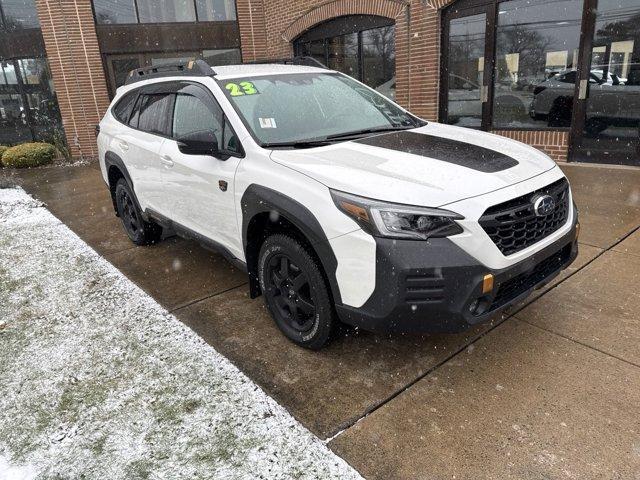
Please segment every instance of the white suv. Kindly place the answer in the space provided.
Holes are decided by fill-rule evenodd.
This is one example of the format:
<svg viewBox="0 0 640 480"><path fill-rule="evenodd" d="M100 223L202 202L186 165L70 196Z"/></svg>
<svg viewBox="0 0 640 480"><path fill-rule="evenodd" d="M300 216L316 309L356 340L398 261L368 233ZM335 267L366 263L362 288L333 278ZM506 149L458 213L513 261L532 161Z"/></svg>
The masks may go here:
<svg viewBox="0 0 640 480"><path fill-rule="evenodd" d="M251 298L262 294L277 325L287 337L303 347L321 348L341 321L371 331L420 332L457 331L486 320L521 299L569 265L577 257L577 214L566 177L551 159L532 147L488 133L423 121L366 86L339 72L299 65L243 65L214 68L200 62L133 71L99 125L98 143L101 169L126 232L135 244L157 243L164 228L222 252L229 260L248 272Z"/></svg>

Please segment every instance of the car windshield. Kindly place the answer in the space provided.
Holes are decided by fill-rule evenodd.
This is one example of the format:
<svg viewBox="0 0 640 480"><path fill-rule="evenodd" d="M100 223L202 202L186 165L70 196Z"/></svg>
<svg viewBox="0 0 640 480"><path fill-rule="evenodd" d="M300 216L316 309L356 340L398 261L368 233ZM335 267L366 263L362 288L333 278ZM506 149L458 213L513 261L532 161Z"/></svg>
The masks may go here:
<svg viewBox="0 0 640 480"><path fill-rule="evenodd" d="M367 88L349 77L335 73L301 73L237 78L218 81L245 124L259 143L264 146L314 146L313 142L320 143L378 131L412 128L423 124L420 120L414 117L381 95Z"/></svg>

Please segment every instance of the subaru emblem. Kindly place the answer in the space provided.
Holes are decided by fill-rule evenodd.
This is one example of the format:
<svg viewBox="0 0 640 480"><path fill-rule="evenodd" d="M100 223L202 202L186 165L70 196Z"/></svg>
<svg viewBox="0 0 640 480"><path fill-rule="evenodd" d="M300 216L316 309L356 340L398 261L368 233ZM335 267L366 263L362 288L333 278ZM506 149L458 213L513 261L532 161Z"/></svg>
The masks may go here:
<svg viewBox="0 0 640 480"><path fill-rule="evenodd" d="M552 196L547 195L540 195L533 198L534 213L539 217L544 216L551 214L555 210L556 203Z"/></svg>

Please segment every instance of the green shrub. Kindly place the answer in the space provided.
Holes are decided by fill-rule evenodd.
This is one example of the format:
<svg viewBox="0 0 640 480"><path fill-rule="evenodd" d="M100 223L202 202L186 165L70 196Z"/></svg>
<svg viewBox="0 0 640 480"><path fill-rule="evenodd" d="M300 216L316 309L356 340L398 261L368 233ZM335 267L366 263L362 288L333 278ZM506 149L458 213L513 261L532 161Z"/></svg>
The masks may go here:
<svg viewBox="0 0 640 480"><path fill-rule="evenodd" d="M56 155L56 150L54 146L47 143L35 142L33 143L24 143L7 149L2 155L1 160L5 167L22 168L36 167L52 162Z"/></svg>
<svg viewBox="0 0 640 480"><path fill-rule="evenodd" d="M0 167L4 166L3 165L2 161L2 157L5 151L9 149L10 147L4 145L0 145Z"/></svg>

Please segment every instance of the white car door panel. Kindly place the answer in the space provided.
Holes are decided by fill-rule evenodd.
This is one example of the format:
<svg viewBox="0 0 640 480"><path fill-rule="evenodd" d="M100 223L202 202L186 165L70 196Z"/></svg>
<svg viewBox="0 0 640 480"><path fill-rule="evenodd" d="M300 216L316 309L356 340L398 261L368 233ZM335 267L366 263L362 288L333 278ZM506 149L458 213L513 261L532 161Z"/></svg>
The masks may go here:
<svg viewBox="0 0 640 480"><path fill-rule="evenodd" d="M173 123L174 139L166 139L161 148L160 155L163 174L164 201L171 214L167 216L177 223L220 244L231 251L234 255L241 256L242 247L236 219L236 207L234 199L234 176L241 158L237 156L221 154L216 156L184 153L180 151L178 144L180 137L200 132L212 133L216 136L219 151L229 147L229 142L225 140L225 131L231 132L230 126L225 124L222 111L211 95L200 88L194 85L177 93ZM232 140L231 147L235 148Z"/></svg>

